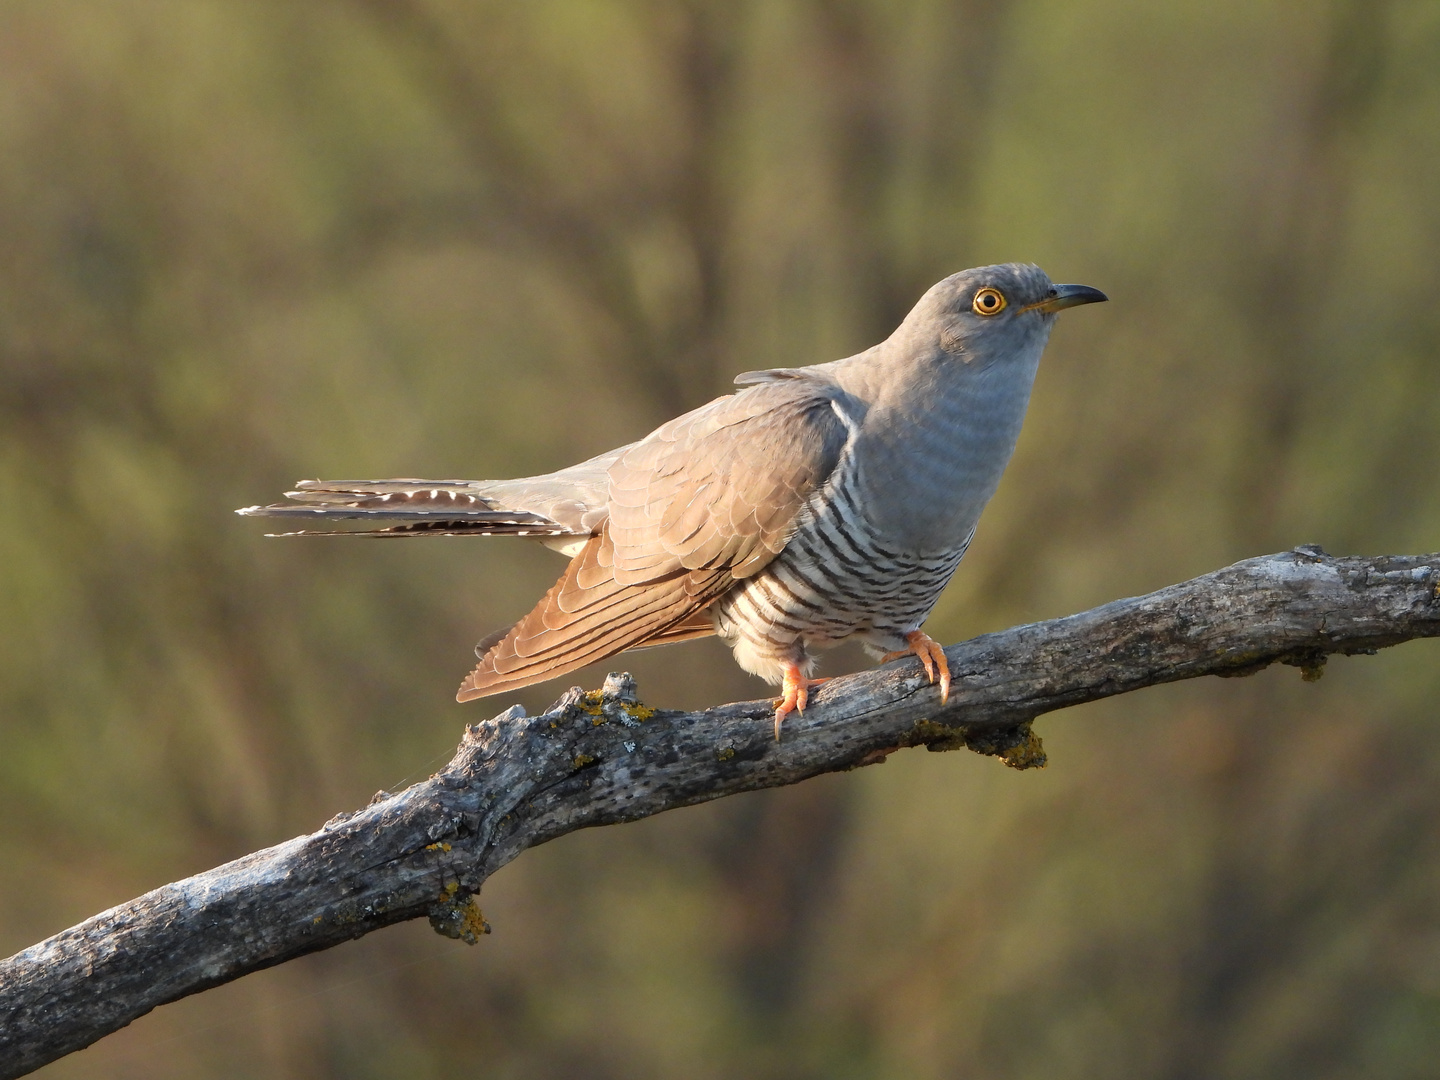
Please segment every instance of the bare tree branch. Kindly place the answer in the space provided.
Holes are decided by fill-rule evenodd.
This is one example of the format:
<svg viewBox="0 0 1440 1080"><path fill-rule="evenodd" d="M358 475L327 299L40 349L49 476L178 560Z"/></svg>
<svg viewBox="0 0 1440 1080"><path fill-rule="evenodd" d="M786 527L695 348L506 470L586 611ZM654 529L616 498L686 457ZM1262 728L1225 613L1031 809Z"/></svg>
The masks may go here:
<svg viewBox="0 0 1440 1080"><path fill-rule="evenodd" d="M1021 768L1045 763L1030 721L1049 711L1154 685L1204 675L1245 676L1279 660L1317 678L1328 653L1362 654L1414 638L1440 636L1440 555L1334 558L1312 547L1243 562L1143 597L1115 601L1081 614L979 637L946 650L956 683L945 706L912 659L828 683L773 741L770 701L735 703L695 713L656 711L637 703L629 676L611 676L602 692L571 691L544 715L528 719L518 707L468 728L453 760L438 774L397 794L380 793L365 810L337 815L320 830L147 893L0 962L0 1078L17 1077L93 1042L162 1004L400 921L427 916L438 932L472 942L487 929L474 898L486 878L525 850L576 829L638 819L672 808L881 761L897 748L922 745L937 751L967 746Z"/></svg>

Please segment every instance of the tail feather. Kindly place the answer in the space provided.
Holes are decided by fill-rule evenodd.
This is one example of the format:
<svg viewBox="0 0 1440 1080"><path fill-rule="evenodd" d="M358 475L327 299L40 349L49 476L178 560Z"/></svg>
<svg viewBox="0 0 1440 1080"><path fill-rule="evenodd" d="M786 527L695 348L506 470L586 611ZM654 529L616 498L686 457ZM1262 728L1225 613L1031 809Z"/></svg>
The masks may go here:
<svg viewBox="0 0 1440 1080"><path fill-rule="evenodd" d="M413 479L367 481L301 481L286 496L289 502L243 508L235 512L243 516L302 517L307 519L403 522L366 529L316 529L274 534L280 536L323 535L352 535L382 537L429 535L503 535L545 537L589 535L539 513L506 507L480 491L480 481L432 481Z"/></svg>

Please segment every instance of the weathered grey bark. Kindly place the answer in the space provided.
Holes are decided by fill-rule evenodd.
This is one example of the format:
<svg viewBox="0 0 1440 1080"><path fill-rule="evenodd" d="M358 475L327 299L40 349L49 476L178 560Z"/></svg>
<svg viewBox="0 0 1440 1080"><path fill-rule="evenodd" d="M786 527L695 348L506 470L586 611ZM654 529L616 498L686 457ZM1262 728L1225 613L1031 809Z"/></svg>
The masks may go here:
<svg viewBox="0 0 1440 1080"><path fill-rule="evenodd" d="M920 745L936 750L968 746L1022 768L1045 761L1029 722L1041 713L1149 686L1204 675L1244 675L1280 660L1315 678L1328 653L1366 653L1413 638L1440 636L1440 556L1336 558L1305 548L1238 564L1149 595L1114 602L1078 615L990 634L947 649L955 686L945 706L912 659L833 681L816 692L806 713L786 720L783 742L773 741L770 701L736 703L694 713L653 711L637 703L628 677L611 677L601 693L572 691L547 713L530 719L518 707L468 728L453 761L436 775L397 794L380 793L365 810L337 815L320 830L147 893L0 962L0 1079L19 1076L116 1030L159 1005L400 921L427 915L439 932L471 941L487 929L473 898L486 878L526 849L576 829L641 818L667 809L876 762L898 748Z"/></svg>

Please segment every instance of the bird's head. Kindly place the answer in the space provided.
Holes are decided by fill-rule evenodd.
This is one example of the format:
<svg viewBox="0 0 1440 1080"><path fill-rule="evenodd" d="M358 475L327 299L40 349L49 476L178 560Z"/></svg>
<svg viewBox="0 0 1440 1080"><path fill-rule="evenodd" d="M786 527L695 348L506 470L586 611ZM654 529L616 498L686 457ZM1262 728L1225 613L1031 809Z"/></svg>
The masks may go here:
<svg viewBox="0 0 1440 1080"><path fill-rule="evenodd" d="M1057 314L1065 308L1108 300L1106 294L1090 286L1052 283L1047 275L1036 265L1011 263L969 269L950 276L931 288L907 317L899 330L915 346L937 348L966 364L984 368L1004 358L1036 355L1047 339Z"/></svg>

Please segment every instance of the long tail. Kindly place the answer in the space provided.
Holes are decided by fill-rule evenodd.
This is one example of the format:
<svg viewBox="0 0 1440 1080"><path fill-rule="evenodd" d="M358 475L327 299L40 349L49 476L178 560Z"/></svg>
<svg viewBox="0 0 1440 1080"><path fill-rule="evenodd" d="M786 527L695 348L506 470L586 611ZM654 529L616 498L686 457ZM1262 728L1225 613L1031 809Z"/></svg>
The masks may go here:
<svg viewBox="0 0 1440 1080"><path fill-rule="evenodd" d="M396 521L400 524L367 528L304 530L268 535L280 536L351 535L373 537L398 537L424 535L503 535L536 537L585 536L590 535L535 512L506 508L482 492L480 481L429 481L414 478L370 481L301 481L285 495L291 502L241 508L236 513L245 516L294 517L331 521L348 519L361 522Z"/></svg>

